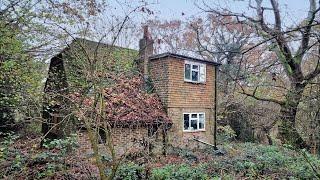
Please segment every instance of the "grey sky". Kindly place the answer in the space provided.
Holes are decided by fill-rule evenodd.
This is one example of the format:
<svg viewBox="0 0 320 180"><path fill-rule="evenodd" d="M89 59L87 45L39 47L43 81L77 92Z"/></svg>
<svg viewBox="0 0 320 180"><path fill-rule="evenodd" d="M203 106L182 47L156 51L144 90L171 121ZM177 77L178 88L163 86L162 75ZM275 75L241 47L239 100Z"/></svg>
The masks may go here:
<svg viewBox="0 0 320 180"><path fill-rule="evenodd" d="M150 3L156 3L150 6L157 11L158 11L157 16L161 19L165 20L178 19L186 19L192 16L204 15L195 5L196 4L202 5L202 1L198 0L151 0ZM282 11L282 16L287 24L291 24L294 22L302 20L302 18L306 17L308 9L309 4L309 0L278 0ZM247 13L251 13L248 8L248 0L213 0L209 1L203 1L213 7L217 7L219 6L228 8L238 12L242 11ZM264 0L265 4L269 4L269 0ZM182 11L186 15L182 16Z"/></svg>
<svg viewBox="0 0 320 180"><path fill-rule="evenodd" d="M165 21L176 20L187 20L193 17L206 16L207 14L202 12L202 10L197 7L196 4L203 7L203 2L204 2L214 8L226 8L236 12L244 12L250 15L256 14L252 9L248 8L249 0L213 0L209 1L199 0L146 0L149 5L147 7L156 13L154 15L150 15L138 13L137 15L132 15L132 17L138 26L144 23L149 19L157 19ZM284 26L291 26L301 22L307 15L309 6L309 0L279 0L279 3ZM138 4L144 3L144 1L138 0L118 0L116 1L109 1L111 7L120 7L118 8L113 8L108 11L107 14L121 15L125 14L133 8L133 7L137 7ZM266 18L269 22L273 22L273 16L270 10L269 12L266 12ZM264 0L264 6L270 7L269 0ZM123 38L126 42L127 37ZM256 0L251 0L252 3Z"/></svg>

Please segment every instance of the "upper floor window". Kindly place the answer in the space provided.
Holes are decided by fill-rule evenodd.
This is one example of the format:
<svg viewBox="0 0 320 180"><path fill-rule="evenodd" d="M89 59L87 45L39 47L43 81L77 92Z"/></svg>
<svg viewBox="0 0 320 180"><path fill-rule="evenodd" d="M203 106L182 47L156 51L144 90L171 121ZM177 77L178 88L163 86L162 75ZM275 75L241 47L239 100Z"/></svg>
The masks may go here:
<svg viewBox="0 0 320 180"><path fill-rule="evenodd" d="M182 130L186 131L190 131L205 130L205 113L184 113L184 129Z"/></svg>
<svg viewBox="0 0 320 180"><path fill-rule="evenodd" d="M185 61L184 74L184 80L189 82L204 83L206 80L206 65L204 64L187 61Z"/></svg>

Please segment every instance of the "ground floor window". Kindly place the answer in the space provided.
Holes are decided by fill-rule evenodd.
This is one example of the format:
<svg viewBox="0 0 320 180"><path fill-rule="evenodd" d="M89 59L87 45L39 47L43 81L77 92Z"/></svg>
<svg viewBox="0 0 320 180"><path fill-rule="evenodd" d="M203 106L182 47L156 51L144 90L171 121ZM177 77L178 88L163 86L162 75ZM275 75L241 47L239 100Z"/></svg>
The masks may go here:
<svg viewBox="0 0 320 180"><path fill-rule="evenodd" d="M205 113L185 113L183 114L184 126L184 131L190 131L205 130Z"/></svg>

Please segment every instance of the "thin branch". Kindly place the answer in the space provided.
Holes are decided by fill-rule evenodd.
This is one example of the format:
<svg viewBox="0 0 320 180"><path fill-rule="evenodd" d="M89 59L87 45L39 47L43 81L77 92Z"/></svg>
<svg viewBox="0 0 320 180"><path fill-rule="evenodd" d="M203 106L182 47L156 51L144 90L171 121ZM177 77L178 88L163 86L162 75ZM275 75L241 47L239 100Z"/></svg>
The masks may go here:
<svg viewBox="0 0 320 180"><path fill-rule="evenodd" d="M275 0L270 0L270 2L273 8L273 10L275 21L275 31L276 29L278 33L279 32L281 31L281 20L279 8L278 2Z"/></svg>
<svg viewBox="0 0 320 180"><path fill-rule="evenodd" d="M310 37L310 34L312 26L311 26L314 21L315 17L317 12L319 12L320 8L319 6L316 10L316 5L315 0L310 0L310 5L309 14L307 18L306 17L307 23L307 25L303 28L301 28L302 30L305 29L305 31L302 31L302 38L300 46L296 53L295 57L299 57L301 58L305 53L307 51Z"/></svg>
<svg viewBox="0 0 320 180"><path fill-rule="evenodd" d="M309 81L310 81L320 74L320 58L318 58L317 64L313 72L310 73L304 77L304 81L305 83L309 83ZM320 55L320 44L318 48L318 52Z"/></svg>
<svg viewBox="0 0 320 180"><path fill-rule="evenodd" d="M281 105L284 105L285 103L286 102L274 99L268 98L264 98L256 96L256 91L257 93L258 86L256 87L255 88L253 92L254 93L250 93L246 92L244 88L240 85L239 85L242 90L243 91L238 93L243 94L253 98L260 101L271 102Z"/></svg>

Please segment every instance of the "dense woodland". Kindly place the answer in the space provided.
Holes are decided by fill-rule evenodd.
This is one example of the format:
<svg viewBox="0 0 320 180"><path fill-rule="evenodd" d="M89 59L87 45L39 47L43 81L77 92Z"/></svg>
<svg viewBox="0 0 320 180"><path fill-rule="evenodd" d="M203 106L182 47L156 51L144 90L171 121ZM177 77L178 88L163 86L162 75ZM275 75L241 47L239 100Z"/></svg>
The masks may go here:
<svg viewBox="0 0 320 180"><path fill-rule="evenodd" d="M320 179L320 15L320 1L310 0L287 2L309 4L301 21L294 19L292 24L284 17L288 10L279 0L258 0L240 1L247 6L245 10L235 10L228 5L239 1L218 1L213 3L206 1L195 1L193 7L201 13L186 18L188 10L181 12L181 17L168 20L157 17L161 10L154 8L158 1L126 1L84 0L73 1L33 0L0 0L0 175L0 179L260 179ZM165 153L155 154L147 152L125 151L120 154L115 150L116 144L111 141L113 122L119 119L140 119L145 116L148 122L158 118L168 120L161 108L161 103L153 89L144 87L142 77L134 60L139 58L137 46L145 25L149 27L149 31L155 42L155 52L159 53L167 51L200 58L221 63L218 74L217 135L216 146L208 145L204 148L193 150L180 148L169 145L165 147ZM73 83L70 87L49 93L44 92L50 59L66 48L71 49L67 78ZM43 117L45 105L55 104L68 111L58 122L47 122ZM89 50L80 42L75 48L68 45L79 38L87 39L112 46L101 53L97 47ZM81 129L86 129L89 135L89 146L93 151L85 154L80 140ZM50 132L58 129L58 137L50 136ZM129 48L125 53L116 48L118 46ZM45 101L54 96L58 101Z"/></svg>

